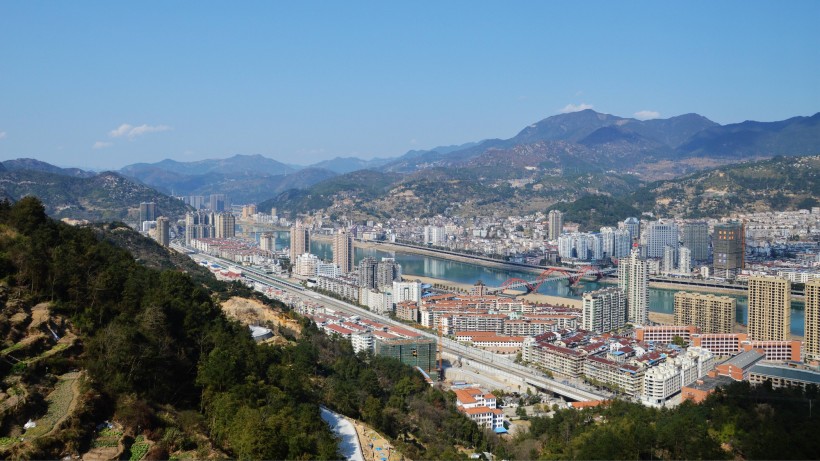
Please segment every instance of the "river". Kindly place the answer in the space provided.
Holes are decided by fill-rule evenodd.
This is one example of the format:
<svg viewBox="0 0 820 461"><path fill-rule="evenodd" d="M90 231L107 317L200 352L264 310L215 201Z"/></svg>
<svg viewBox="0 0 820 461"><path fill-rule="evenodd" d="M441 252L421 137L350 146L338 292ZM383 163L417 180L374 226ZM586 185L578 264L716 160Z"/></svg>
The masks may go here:
<svg viewBox="0 0 820 461"><path fill-rule="evenodd" d="M477 264L455 261L423 255L400 252L389 252L376 249L355 248L355 264L365 257L370 256L379 259L383 257L395 258L402 267L402 273L447 280L459 283L472 284L479 280L489 286L501 286L508 278L520 278L531 281L537 277L533 273L482 266ZM582 293L605 287L610 285L589 281L582 281L577 288L570 289L564 281L544 282L538 291L547 295L576 299L580 299ZM677 290L649 288L649 311L670 314L674 314L674 295ZM804 303L800 301L792 301L791 314L791 334L800 336L804 335ZM332 244L328 242L311 241L311 252L322 259L332 260ZM736 322L746 324L748 307L746 295L724 294L737 299Z"/></svg>

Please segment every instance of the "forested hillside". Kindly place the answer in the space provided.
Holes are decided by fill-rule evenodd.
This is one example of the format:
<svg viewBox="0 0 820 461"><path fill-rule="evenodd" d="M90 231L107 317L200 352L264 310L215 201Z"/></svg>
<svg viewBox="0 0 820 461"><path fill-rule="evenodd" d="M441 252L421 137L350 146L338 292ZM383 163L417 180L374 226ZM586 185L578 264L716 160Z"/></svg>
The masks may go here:
<svg viewBox="0 0 820 461"><path fill-rule="evenodd" d="M393 360L354 355L349 342L328 337L305 321L299 331L277 328L276 333L286 339L286 346L261 346L252 341L246 327L225 318L212 291L178 270L149 270L126 251L96 237L91 228L75 228L48 219L40 201L27 197L12 205L0 203L0 284L3 306L0 322L2 392L0 396L0 456L7 458L53 458L81 454L98 447L119 446L125 458L150 451L155 460L177 456L198 458L231 456L246 459L337 459L337 441L320 417L320 403L349 416L359 417L387 435L410 458L444 458L456 456L454 444L486 446L487 441L475 425L455 412L451 398L427 385L415 371ZM122 433L107 429L99 433L95 428L106 419L121 425ZM225 284L221 291L247 295L245 288ZM21 425L31 418L43 429L24 430Z"/></svg>

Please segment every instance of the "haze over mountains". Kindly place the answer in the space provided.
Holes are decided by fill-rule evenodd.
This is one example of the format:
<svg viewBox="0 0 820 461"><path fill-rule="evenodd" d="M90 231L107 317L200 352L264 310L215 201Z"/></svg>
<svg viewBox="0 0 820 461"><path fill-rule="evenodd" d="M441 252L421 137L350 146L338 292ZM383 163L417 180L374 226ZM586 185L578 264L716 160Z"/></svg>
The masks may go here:
<svg viewBox="0 0 820 461"><path fill-rule="evenodd" d="M165 202L169 196L228 194L233 203L252 203L300 212L336 205L337 210L352 216L423 215L441 213L483 213L506 208L511 213L538 210L557 202L574 200L586 194L624 195L650 181L667 179L731 163L769 158L779 155L792 156L820 154L820 114L774 122L754 122L720 125L698 114L686 114L666 119L638 120L585 110L549 117L526 127L510 139L489 139L465 144L410 151L400 157L365 160L353 157L331 159L308 166L288 164L259 155L235 155L229 158L184 162L168 159L154 163L134 163L115 173L98 174L74 168L61 168L33 159L8 160L0 164L0 185L5 196L15 199L27 194L46 194L42 199L52 215L99 219L103 217L127 218L127 213L103 210L115 202L102 203L103 185L115 184L127 189L112 195L129 198L116 206L134 208L136 198Z"/></svg>

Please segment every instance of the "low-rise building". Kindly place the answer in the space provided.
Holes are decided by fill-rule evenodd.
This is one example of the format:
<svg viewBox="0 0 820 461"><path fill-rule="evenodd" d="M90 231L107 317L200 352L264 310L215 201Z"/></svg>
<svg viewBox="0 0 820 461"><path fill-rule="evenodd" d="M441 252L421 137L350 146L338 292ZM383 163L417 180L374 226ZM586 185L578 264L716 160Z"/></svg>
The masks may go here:
<svg viewBox="0 0 820 461"><path fill-rule="evenodd" d="M669 344L673 342L676 337L680 337L687 345L691 343L691 336L699 332L697 327L690 325L686 326L666 325L659 325L657 326L648 326L636 327L635 331L637 340L641 341L665 344Z"/></svg>
<svg viewBox="0 0 820 461"><path fill-rule="evenodd" d="M410 321L415 322L419 322L419 309L417 303L410 301L403 302L396 302L396 316L398 319Z"/></svg>
<svg viewBox="0 0 820 461"><path fill-rule="evenodd" d="M771 382L773 388L786 387L799 387L804 388L808 385L820 386L820 372L787 366L759 363L751 367L748 374L749 380L752 384L761 384L767 381Z"/></svg>
<svg viewBox="0 0 820 461"><path fill-rule="evenodd" d="M497 399L492 393L486 393L480 389L475 388L455 389L457 409L470 419L474 421L481 427L490 429L503 428L504 417L502 411L497 408Z"/></svg>
<svg viewBox="0 0 820 461"><path fill-rule="evenodd" d="M525 338L522 354L522 359L551 371L572 377L578 377L583 373L584 358L584 354L580 351L543 342L536 342L534 338Z"/></svg>
<svg viewBox="0 0 820 461"><path fill-rule="evenodd" d="M715 366L717 374L730 377L736 381L747 380L752 367L765 358L764 352L752 349L741 353Z"/></svg>
<svg viewBox="0 0 820 461"><path fill-rule="evenodd" d="M631 365L623 364L600 357L596 356L589 356L583 363L583 373L586 378L593 382L599 383L611 388L616 389L628 395L635 396L639 396L643 391L643 379L645 372L643 368Z"/></svg>

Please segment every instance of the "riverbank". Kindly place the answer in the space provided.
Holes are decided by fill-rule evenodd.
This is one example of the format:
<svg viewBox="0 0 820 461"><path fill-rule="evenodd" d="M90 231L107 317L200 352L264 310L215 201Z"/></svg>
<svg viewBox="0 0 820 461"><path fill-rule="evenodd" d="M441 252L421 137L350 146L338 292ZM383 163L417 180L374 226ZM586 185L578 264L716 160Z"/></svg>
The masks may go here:
<svg viewBox="0 0 820 461"><path fill-rule="evenodd" d="M474 257L467 255L460 255L412 246L399 245L381 242L376 242L354 241L354 247L365 249L373 249L385 251L400 252L434 257L454 261L502 269L529 272L537 275L549 268L546 267L534 267L529 265L508 263L485 258Z"/></svg>
<svg viewBox="0 0 820 461"><path fill-rule="evenodd" d="M747 290L739 289L724 288L706 287L694 285L680 284L666 282L650 281L648 285L651 288L678 291L701 292L706 293L739 295L743 296L747 295ZM602 278L598 283L616 285L617 283L617 278Z"/></svg>
<svg viewBox="0 0 820 461"><path fill-rule="evenodd" d="M460 283L447 280L410 274L404 274L405 280L416 280L451 291L456 292L470 293L473 285L465 283ZM527 301L539 304L546 304L576 308L580 310L582 307L582 300L555 296L551 296L538 293L533 293L520 297ZM649 311L648 316L650 322L662 325L674 325L674 315L670 313L658 312ZM746 333L748 327L741 323L736 323L733 332L736 333ZM803 341L803 337L799 335L792 334L790 339ZM670 289L659 282L657 288ZM511 290L507 293L516 293Z"/></svg>
<svg viewBox="0 0 820 461"><path fill-rule="evenodd" d="M526 272L536 275L541 274L547 267L536 267L525 265L513 264L473 257L466 255L459 255L427 249L381 242L372 242L354 241L354 247L364 249L372 249L427 256L481 266L513 271ZM681 283L650 281L648 287L666 290L683 291L692 291L719 294L727 294L743 296L747 295L747 290L730 288L706 287ZM599 280L599 283L608 284L617 284L617 278L606 277ZM793 299L801 301L803 297L792 295ZM329 241L329 237L321 241ZM559 299L568 299L559 297L552 297Z"/></svg>
<svg viewBox="0 0 820 461"><path fill-rule="evenodd" d="M539 293L531 293L520 297L520 298L530 302L541 304L546 304L576 308L581 309L582 305L582 301L563 297L546 295ZM421 276L413 274L403 274L404 280L417 280L435 286L439 286L451 291L470 293L473 285L428 277ZM508 290L509 295L517 292L514 290ZM524 293L522 290L517 293Z"/></svg>

